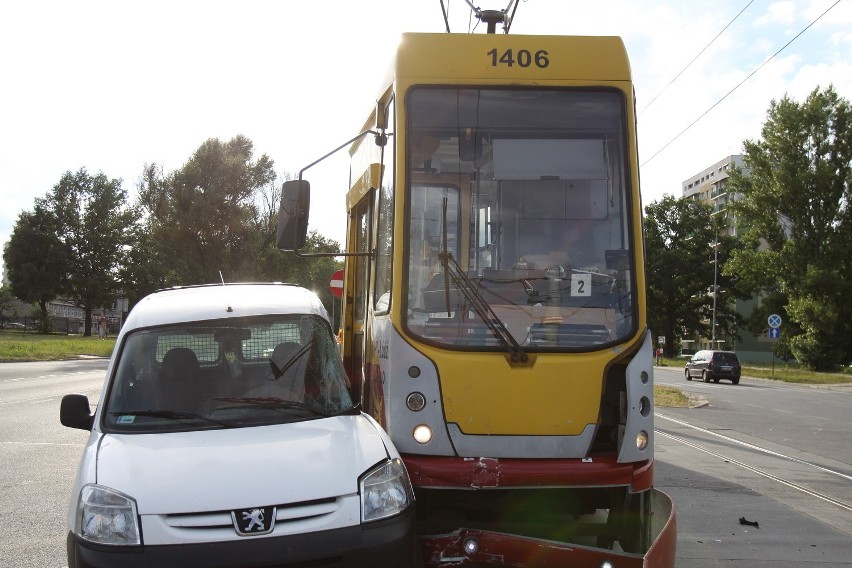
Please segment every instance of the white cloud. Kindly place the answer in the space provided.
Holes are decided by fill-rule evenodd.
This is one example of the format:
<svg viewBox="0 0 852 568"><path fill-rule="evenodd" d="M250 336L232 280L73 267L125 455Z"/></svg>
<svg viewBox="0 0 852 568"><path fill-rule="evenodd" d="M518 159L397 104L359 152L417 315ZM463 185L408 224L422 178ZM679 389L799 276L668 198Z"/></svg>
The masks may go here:
<svg viewBox="0 0 852 568"><path fill-rule="evenodd" d="M836 0L811 0L805 9L804 14L808 22L813 21L824 13L826 14L817 22L816 26L828 26L847 25L852 23L852 7L849 3Z"/></svg>
<svg viewBox="0 0 852 568"><path fill-rule="evenodd" d="M835 46L852 45L852 32L839 32L832 34L829 38L829 43Z"/></svg>
<svg viewBox="0 0 852 568"><path fill-rule="evenodd" d="M794 2L789 0L784 0L772 3L767 9L765 14L755 21L755 26L758 27L780 24L790 25L795 21L795 13L796 7Z"/></svg>

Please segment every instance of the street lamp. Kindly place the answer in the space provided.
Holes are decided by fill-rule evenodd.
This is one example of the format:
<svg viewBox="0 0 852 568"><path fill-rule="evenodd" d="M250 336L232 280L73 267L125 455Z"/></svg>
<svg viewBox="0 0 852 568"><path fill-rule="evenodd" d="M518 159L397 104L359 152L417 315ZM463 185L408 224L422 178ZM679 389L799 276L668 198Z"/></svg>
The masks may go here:
<svg viewBox="0 0 852 568"><path fill-rule="evenodd" d="M717 297L718 289L717 285L718 271L718 257L719 239L718 230L715 226L715 221L714 223L715 236L714 243L714 268L713 291L712 321L711 340L711 346L714 350L716 347L716 319Z"/></svg>
<svg viewBox="0 0 852 568"><path fill-rule="evenodd" d="M713 244L714 252L714 258L713 262L714 266L713 284L712 291L713 300L712 309L711 347L711 349L716 349L716 320L717 304L718 282L718 251L720 246L718 220L712 212L710 219L713 226L714 234L714 240ZM688 206L692 211L700 211L699 207L694 203L689 203Z"/></svg>

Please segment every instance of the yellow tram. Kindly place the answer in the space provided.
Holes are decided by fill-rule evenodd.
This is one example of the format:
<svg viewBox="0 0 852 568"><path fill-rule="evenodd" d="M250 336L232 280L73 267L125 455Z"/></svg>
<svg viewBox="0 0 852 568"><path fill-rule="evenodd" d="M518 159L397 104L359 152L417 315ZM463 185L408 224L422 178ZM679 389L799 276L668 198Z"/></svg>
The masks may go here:
<svg viewBox="0 0 852 568"><path fill-rule="evenodd" d="M428 565L530 565L618 561L617 566L673 565L675 523L671 501L653 488L653 357L646 317L644 263L633 89L628 59L621 38L505 35L404 34L383 90L361 133L347 144L351 156L343 308L343 359L363 406L386 430L404 459L415 488L424 561ZM300 177L284 185L278 246L297 250L305 241L309 184Z"/></svg>

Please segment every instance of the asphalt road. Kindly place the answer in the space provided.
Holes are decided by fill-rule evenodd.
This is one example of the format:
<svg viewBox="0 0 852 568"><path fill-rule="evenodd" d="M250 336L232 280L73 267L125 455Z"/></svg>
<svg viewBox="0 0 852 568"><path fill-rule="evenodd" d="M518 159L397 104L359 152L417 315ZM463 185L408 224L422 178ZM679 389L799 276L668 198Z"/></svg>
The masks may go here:
<svg viewBox="0 0 852 568"><path fill-rule="evenodd" d="M84 431L65 428L59 422L59 403L64 394L75 392L85 394L96 402L105 374L106 360L82 360L70 362L32 363L0 363L0 528L0 567L60 568L66 565L65 546L67 504L70 490L88 434Z"/></svg>
<svg viewBox="0 0 852 568"><path fill-rule="evenodd" d="M704 400L704 405L691 409L657 408L655 415L656 467L654 484L674 499L678 517L678 566L699 567L738 567L767 566L775 568L852 566L852 444L848 443L852 422L852 386L810 387L744 377L736 387L725 381L718 383L686 382L682 369L656 369L656 383L675 386ZM759 527L740 524L739 518L758 523Z"/></svg>
<svg viewBox="0 0 852 568"><path fill-rule="evenodd" d="M848 441L852 416L852 387L812 388L746 378L739 385L686 382L680 369L657 369L656 382L676 386L706 399L706 405L692 409L657 408L656 419L656 485L674 499L678 517L678 567L736 567L762 566L775 568L852 566L852 446ZM59 401L65 393L83 393L96 403L104 375L106 360L85 360L55 363L3 363L0 368L0 566L64 568L68 495L88 433L60 426L58 418ZM759 528L738 523L740 517L759 524Z"/></svg>

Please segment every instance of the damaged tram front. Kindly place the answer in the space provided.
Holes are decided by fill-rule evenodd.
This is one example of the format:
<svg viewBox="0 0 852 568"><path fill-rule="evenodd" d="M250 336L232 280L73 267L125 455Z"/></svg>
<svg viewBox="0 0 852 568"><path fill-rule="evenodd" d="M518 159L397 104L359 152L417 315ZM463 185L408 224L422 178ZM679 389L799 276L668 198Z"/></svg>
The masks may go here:
<svg viewBox="0 0 852 568"><path fill-rule="evenodd" d="M423 556L427 565L565 565L569 562L613 562L615 566L674 565L675 517L669 498L653 489L653 406L652 347L646 319L644 263L633 93L627 56L620 38L493 35L405 34L387 84L363 131L350 147L351 169L347 200L348 224L342 316L344 364L360 388L362 407L388 431L414 483ZM278 245L293 250L305 239L309 185L301 179L285 185Z"/></svg>

